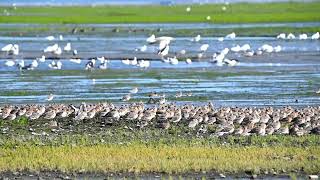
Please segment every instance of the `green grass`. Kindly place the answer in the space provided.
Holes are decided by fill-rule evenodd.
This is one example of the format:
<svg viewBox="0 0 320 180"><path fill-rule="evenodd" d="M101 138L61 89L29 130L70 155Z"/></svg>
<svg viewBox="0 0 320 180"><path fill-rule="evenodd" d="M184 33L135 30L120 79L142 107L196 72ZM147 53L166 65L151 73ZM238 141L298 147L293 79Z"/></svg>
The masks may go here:
<svg viewBox="0 0 320 180"><path fill-rule="evenodd" d="M273 172L290 172L319 173L320 165L320 150L319 145L305 145L299 147L293 144L291 145L269 146L261 147L253 145L243 146L236 144L223 143L223 139L214 138L206 140L194 138L190 141L182 140L175 140L170 142L162 141L143 142L135 141L127 142L117 144L108 142L104 143L99 142L94 145L87 145L88 139L84 138L79 140L74 143L69 142L65 145L53 146L42 144L35 145L33 144L22 145L21 143L11 147L7 146L0 146L0 171L38 171L43 170L47 171L78 172L78 171L103 173L120 172L149 173L147 172L167 173L208 172L239 173L249 172L259 174L266 171ZM278 138L284 142L292 141L292 143L310 139L320 140L313 136L308 137L292 137ZM250 138L246 137L244 138L233 138L239 141L250 139L253 141L270 141L271 138L277 142L277 137L256 137Z"/></svg>
<svg viewBox="0 0 320 180"><path fill-rule="evenodd" d="M187 5L180 5L167 7L167 6L109 6L85 7L81 6L65 7L19 7L15 10L11 7L0 7L0 13L6 8L11 15L5 17L3 13L0 17L0 23L80 23L153 23L157 22L161 23L166 22L200 22L223 23L236 23L279 22L296 22L319 21L320 17L319 11L320 9L320 2L305 3L287 2L285 3L256 3L248 4L246 3L232 4L228 6L226 11L222 11L222 4L198 5L192 5L192 9L190 13L185 12ZM209 14L212 20L208 21L205 19Z"/></svg>
<svg viewBox="0 0 320 180"><path fill-rule="evenodd" d="M260 174L266 171L279 173L283 172L292 173L300 172L307 173L319 173L320 165L320 135L311 135L299 137L293 136L260 136L238 137L233 136L221 137L211 137L210 133L196 136L196 131L183 126L173 126L167 130L155 128L139 129L134 127L133 131L127 128L130 124L124 122L110 127L102 127L93 120L86 123L72 126L72 131L64 130L53 133L44 120L26 122L23 118L16 122L0 121L1 128L9 127L8 132L0 136L0 172L13 171L29 171L33 172L44 171L59 171L69 173L76 172L107 173L122 172L145 173L153 172L160 173L218 172L234 174L249 172ZM58 120L66 129L70 128L67 121ZM45 132L46 135L31 135L30 128L38 134Z"/></svg>

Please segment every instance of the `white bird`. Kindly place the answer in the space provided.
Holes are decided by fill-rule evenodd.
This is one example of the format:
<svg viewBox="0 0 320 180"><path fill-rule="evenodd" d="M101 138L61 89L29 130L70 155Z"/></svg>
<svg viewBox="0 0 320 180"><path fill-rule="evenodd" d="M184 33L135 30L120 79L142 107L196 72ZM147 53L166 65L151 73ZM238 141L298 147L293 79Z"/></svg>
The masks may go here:
<svg viewBox="0 0 320 180"><path fill-rule="evenodd" d="M155 43L156 41L155 35L153 34L145 40L147 41L145 42L151 43Z"/></svg>
<svg viewBox="0 0 320 180"><path fill-rule="evenodd" d="M309 37L306 36L308 35L304 33L305 34L300 34L299 37L300 40L305 40Z"/></svg>
<svg viewBox="0 0 320 180"><path fill-rule="evenodd" d="M267 44L264 44L264 45L260 47L261 50L265 52L270 53L274 51L274 49L271 45Z"/></svg>
<svg viewBox="0 0 320 180"><path fill-rule="evenodd" d="M208 20L211 20L211 16L208 16L207 15L206 20L210 21Z"/></svg>
<svg viewBox="0 0 320 180"><path fill-rule="evenodd" d="M282 49L283 48L279 45L278 45L274 47L273 48L274 52L280 52Z"/></svg>
<svg viewBox="0 0 320 180"><path fill-rule="evenodd" d="M181 56L182 55L186 54L186 49L185 51L184 49L180 51Z"/></svg>
<svg viewBox="0 0 320 180"><path fill-rule="evenodd" d="M201 39L201 35L198 34L197 36L191 39L191 41L195 42L199 42Z"/></svg>
<svg viewBox="0 0 320 180"><path fill-rule="evenodd" d="M46 36L48 37L44 38L50 41L54 40L56 38L53 36Z"/></svg>
<svg viewBox="0 0 320 180"><path fill-rule="evenodd" d="M294 34L290 33L287 35L287 39L295 39L296 38Z"/></svg>
<svg viewBox="0 0 320 180"><path fill-rule="evenodd" d="M160 48L160 44L159 46L158 55L161 55L162 57L167 55L169 52L170 47L168 44L166 45L161 49Z"/></svg>
<svg viewBox="0 0 320 180"><path fill-rule="evenodd" d="M5 63L6 66L11 67L15 65L15 61L13 60L7 60Z"/></svg>
<svg viewBox="0 0 320 180"><path fill-rule="evenodd" d="M73 52L73 56L76 56L78 53L76 49L74 49Z"/></svg>
<svg viewBox="0 0 320 180"><path fill-rule="evenodd" d="M62 54L62 50L61 47L58 47L54 52L53 50L53 54L57 55L61 55Z"/></svg>
<svg viewBox="0 0 320 180"><path fill-rule="evenodd" d="M222 63L225 57L225 54L221 53L216 53L214 54L213 55L213 62Z"/></svg>
<svg viewBox="0 0 320 180"><path fill-rule="evenodd" d="M54 69L58 69L58 70L62 68L62 65L61 61L57 61L57 62L53 60L48 66L50 67L48 68Z"/></svg>
<svg viewBox="0 0 320 180"><path fill-rule="evenodd" d="M186 10L186 12L190 12L191 11L191 7L187 7Z"/></svg>
<svg viewBox="0 0 320 180"><path fill-rule="evenodd" d="M71 51L72 47L71 49L71 43L67 43L65 47L64 45L64 51Z"/></svg>
<svg viewBox="0 0 320 180"><path fill-rule="evenodd" d="M135 87L129 91L129 93L134 94L136 94L138 92L138 88L136 87Z"/></svg>
<svg viewBox="0 0 320 180"><path fill-rule="evenodd" d="M103 56L95 58L99 61L101 62L99 63L103 63L108 61L109 60L105 60L107 59Z"/></svg>
<svg viewBox="0 0 320 180"><path fill-rule="evenodd" d="M230 50L234 52L238 52L241 51L241 47L238 45L235 46L230 49Z"/></svg>
<svg viewBox="0 0 320 180"><path fill-rule="evenodd" d="M104 61L100 63L99 68L99 69L103 69L103 70L107 69L107 61Z"/></svg>
<svg viewBox="0 0 320 180"><path fill-rule="evenodd" d="M312 41L313 40L316 40L320 38L320 36L319 32L316 33L311 36Z"/></svg>
<svg viewBox="0 0 320 180"><path fill-rule="evenodd" d="M169 57L168 59L170 64L175 65L177 65L179 62L176 56L175 56L172 58Z"/></svg>
<svg viewBox="0 0 320 180"><path fill-rule="evenodd" d="M277 37L277 39L286 39L286 34L284 33L280 33Z"/></svg>
<svg viewBox="0 0 320 180"><path fill-rule="evenodd" d="M53 94L49 94L47 98L47 101L52 101L54 97L54 95Z"/></svg>
<svg viewBox="0 0 320 180"><path fill-rule="evenodd" d="M8 44L2 48L1 51L4 51L11 55L13 54L14 55L18 55L19 53L19 45L15 44Z"/></svg>
<svg viewBox="0 0 320 180"><path fill-rule="evenodd" d="M121 62L126 65L130 65L130 60L128 59L124 59L126 60L122 60Z"/></svg>
<svg viewBox="0 0 320 180"><path fill-rule="evenodd" d="M64 39L62 35L59 35L59 40L63 41L62 40Z"/></svg>
<svg viewBox="0 0 320 180"><path fill-rule="evenodd" d="M136 58L135 56L131 62L130 60L130 64L134 66L138 64L137 56Z"/></svg>
<svg viewBox="0 0 320 180"><path fill-rule="evenodd" d="M236 36L237 35L233 32L225 36L225 38L234 39Z"/></svg>
<svg viewBox="0 0 320 180"><path fill-rule="evenodd" d="M245 51L243 52L250 50L251 48L249 44L245 44L241 46L241 51Z"/></svg>
<svg viewBox="0 0 320 180"><path fill-rule="evenodd" d="M223 6L222 9L224 11L226 11L227 7L226 9L226 6Z"/></svg>
<svg viewBox="0 0 320 180"><path fill-rule="evenodd" d="M219 53L226 55L228 54L229 50L229 48L225 48Z"/></svg>
<svg viewBox="0 0 320 180"><path fill-rule="evenodd" d="M12 54L14 55L18 55L19 53L19 46L16 44L13 45Z"/></svg>
<svg viewBox="0 0 320 180"><path fill-rule="evenodd" d="M42 55L41 58L37 58L37 60L41 62L45 62L46 58L45 55Z"/></svg>
<svg viewBox="0 0 320 180"><path fill-rule="evenodd" d="M139 60L137 64L138 67L144 68L148 68L150 65L150 61L144 60Z"/></svg>
<svg viewBox="0 0 320 180"><path fill-rule="evenodd" d="M70 61L71 62L79 64L81 63L81 59L79 58L71 58Z"/></svg>
<svg viewBox="0 0 320 180"><path fill-rule="evenodd" d="M226 59L228 58L224 59L224 62L229 66L235 66L239 64L239 61L235 59Z"/></svg>
<svg viewBox="0 0 320 180"><path fill-rule="evenodd" d="M156 38L155 37L156 42L159 42L158 53L159 55L164 56L168 54L169 50L169 45L172 40L174 40L174 38L165 36L160 37Z"/></svg>
<svg viewBox="0 0 320 180"><path fill-rule="evenodd" d="M131 95L130 94L126 94L128 95L123 96L121 100L124 101L129 101L131 99Z"/></svg>
<svg viewBox="0 0 320 180"><path fill-rule="evenodd" d="M224 39L223 37L219 37L218 40L219 41L221 42L225 40Z"/></svg>
<svg viewBox="0 0 320 180"><path fill-rule="evenodd" d="M208 47L209 49L209 44L203 44L202 46L201 44L200 51L204 52L207 51Z"/></svg>
<svg viewBox="0 0 320 180"><path fill-rule="evenodd" d="M246 51L244 52L244 56L251 57L253 56L255 52L252 50L248 51Z"/></svg>
<svg viewBox="0 0 320 180"><path fill-rule="evenodd" d="M18 64L17 65L20 69L24 67L25 67L25 64L24 60L20 60Z"/></svg>
<svg viewBox="0 0 320 180"><path fill-rule="evenodd" d="M187 58L186 61L187 64L192 64L192 60L189 58Z"/></svg>
<svg viewBox="0 0 320 180"><path fill-rule="evenodd" d="M44 50L45 53L48 52L52 53L58 49L59 47L59 46L56 42L56 44L46 47Z"/></svg>
<svg viewBox="0 0 320 180"><path fill-rule="evenodd" d="M147 46L145 45L142 46L137 48L136 47L135 51L145 52L147 50Z"/></svg>
<svg viewBox="0 0 320 180"><path fill-rule="evenodd" d="M37 66L39 65L37 60L33 60L31 64L33 68L39 67Z"/></svg>
<svg viewBox="0 0 320 180"><path fill-rule="evenodd" d="M12 50L14 46L12 45L14 44L9 44L5 45L4 47L2 47L1 51L3 51L8 52Z"/></svg>

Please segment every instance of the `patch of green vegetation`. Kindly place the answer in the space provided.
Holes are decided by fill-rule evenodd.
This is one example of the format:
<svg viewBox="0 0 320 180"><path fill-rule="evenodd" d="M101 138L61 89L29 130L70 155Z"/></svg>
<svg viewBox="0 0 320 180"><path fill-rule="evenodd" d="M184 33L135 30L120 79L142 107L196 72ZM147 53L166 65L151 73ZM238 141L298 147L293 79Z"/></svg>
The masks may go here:
<svg viewBox="0 0 320 180"><path fill-rule="evenodd" d="M0 96L26 96L39 95L42 93L38 91L21 90L12 90L10 91L0 91Z"/></svg>
<svg viewBox="0 0 320 180"><path fill-rule="evenodd" d="M19 118L12 121L11 123L13 126L17 126L21 127L26 126L28 125L29 121L27 117L22 116L20 117Z"/></svg>
<svg viewBox="0 0 320 180"><path fill-rule="evenodd" d="M11 7L0 7L0 12L3 12L5 8L11 15L6 17L3 13L0 17L0 23L57 23L61 24L76 23L153 23L157 22L161 23L166 22L198 22L221 23L241 23L245 22L249 23L266 22L299 22L312 21L316 22L320 20L319 10L320 6L319 2L302 3L296 2L283 2L281 3L239 3L226 6L226 11L221 10L224 4L216 4L194 5L191 6L192 10L188 14L185 10L188 5L162 6L153 5L139 6L99 6L91 7L87 6L59 7L18 7L16 10ZM211 15L211 21L206 20L207 15Z"/></svg>
<svg viewBox="0 0 320 180"><path fill-rule="evenodd" d="M319 173L320 165L319 155L320 151L320 147L310 147L306 148L298 147L235 147L185 146L162 145L154 146L136 143L125 145L108 145L78 146L64 145L56 147L48 146L20 146L13 148L1 148L0 171L15 171L22 170L37 171L41 170L69 172L79 171L92 172L126 172L143 173L154 172L175 173L198 172L207 171L237 173L251 172L262 173L265 171L271 171L280 172L284 170L288 172L302 171L306 173Z"/></svg>

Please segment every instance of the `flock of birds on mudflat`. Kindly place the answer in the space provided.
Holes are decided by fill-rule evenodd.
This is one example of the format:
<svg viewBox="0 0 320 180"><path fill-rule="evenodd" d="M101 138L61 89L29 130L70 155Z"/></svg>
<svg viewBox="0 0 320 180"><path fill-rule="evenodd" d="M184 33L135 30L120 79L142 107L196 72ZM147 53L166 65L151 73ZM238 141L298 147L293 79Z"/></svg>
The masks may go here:
<svg viewBox="0 0 320 180"><path fill-rule="evenodd" d="M23 59L20 60L14 59L14 55L19 55L19 44L7 44L0 50L13 58L5 61L5 65L10 67L15 66L19 68L19 70L32 70L37 68L39 64L46 61L46 55L56 56L47 66L51 69L62 69L63 64L59 57L63 53L68 53L72 52L73 55L69 62L80 64L83 60L78 57L78 51L72 48L70 41L65 46L61 47L58 42L43 49L43 56L33 60L30 64L26 64ZM254 51L249 44L244 44L242 45L236 45L229 48L225 48L222 50L213 54L210 62L214 63L218 66L228 65L229 66L235 66L239 64L239 60L235 59L227 58L229 52L237 53L247 57L255 56L267 53L276 53L282 51L282 47L280 45L274 46L268 44L264 44ZM175 38L166 36L157 37L153 34L145 40L149 45L158 44L158 49L157 53L162 62L172 64L170 65L175 65L179 64L179 60L176 55L180 55L185 56L187 52L183 49L173 55L169 54L170 47L170 43L175 40ZM101 69L107 69L109 61L107 57L102 56L91 58L86 60L85 69L88 70L92 70L96 68ZM276 38L289 40L294 39L307 40L305 39L318 40L320 37L319 31L309 37L307 34L301 34L297 37L291 33L287 34L283 33L279 34ZM131 59L123 59L121 62L126 65L136 66L142 68L146 68L150 67L151 63L149 60L133 58ZM193 59L201 60L205 55L204 53L208 50L210 44L203 44L199 47L197 57L188 58L184 58L185 63L189 64L193 63ZM226 39L235 39L237 35L233 32L223 37L219 37L217 41L223 41ZM143 46L136 48L135 51L144 52L148 49L148 45L143 45ZM198 35L189 40L196 42L201 42L201 35ZM45 38L49 41L57 39L53 36L49 36ZM63 36L59 35L59 40L63 40Z"/></svg>
<svg viewBox="0 0 320 180"><path fill-rule="evenodd" d="M291 135L295 135L299 136L309 134L320 134L320 107L308 107L301 109L296 109L291 107L277 108L270 107L260 108L248 107L250 108L229 107L215 108L211 102L205 105L199 106L195 106L191 104L187 104L179 106L174 104L163 104L152 106L146 106L143 102L117 106L110 103L106 103L90 104L82 103L78 106L71 104L67 105L63 104L41 105L23 105L17 106L7 105L0 107L0 117L8 122L23 116L31 120L48 120L50 128L58 128L60 123L69 120L76 124L89 121L100 122L103 126L110 125L115 125L124 122L133 128L156 127L165 129L169 129L172 125L182 125L201 133L211 133L217 136L234 135L248 136L251 135L270 135L274 134Z"/></svg>

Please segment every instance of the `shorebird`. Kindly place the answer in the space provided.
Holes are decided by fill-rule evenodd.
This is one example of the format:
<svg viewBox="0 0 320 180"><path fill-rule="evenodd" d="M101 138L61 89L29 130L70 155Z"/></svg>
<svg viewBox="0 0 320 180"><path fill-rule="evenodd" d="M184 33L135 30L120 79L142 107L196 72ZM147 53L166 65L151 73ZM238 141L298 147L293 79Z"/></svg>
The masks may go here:
<svg viewBox="0 0 320 180"><path fill-rule="evenodd" d="M38 61L41 62L45 62L46 58L45 55L42 55L41 58L37 58Z"/></svg>
<svg viewBox="0 0 320 180"><path fill-rule="evenodd" d="M14 66L16 62L13 60L6 60L5 65L9 67L10 67Z"/></svg>
<svg viewBox="0 0 320 180"><path fill-rule="evenodd" d="M64 51L68 51L67 52L71 51L72 47L71 49L71 43L67 43L65 47L64 45Z"/></svg>
<svg viewBox="0 0 320 180"><path fill-rule="evenodd" d="M19 53L19 45L15 44L8 44L2 48L1 51L3 51L7 53L9 55L18 55Z"/></svg>
<svg viewBox="0 0 320 180"><path fill-rule="evenodd" d="M98 65L99 69L101 69L103 70L107 69L107 61L103 61L105 62L100 63L99 67Z"/></svg>
<svg viewBox="0 0 320 180"><path fill-rule="evenodd" d="M139 60L137 64L138 67L143 68L148 68L150 65L150 61L144 60Z"/></svg>
<svg viewBox="0 0 320 180"><path fill-rule="evenodd" d="M62 68L62 64L61 61L58 60L57 62L53 60L52 61L48 66L48 67L52 69L56 69L60 70Z"/></svg>
<svg viewBox="0 0 320 180"><path fill-rule="evenodd" d="M225 58L223 61L229 66L235 66L239 64L239 61L236 59L229 59Z"/></svg>
<svg viewBox="0 0 320 180"><path fill-rule="evenodd" d="M311 36L312 41L313 40L316 40L320 38L320 36L319 32L317 32Z"/></svg>
<svg viewBox="0 0 320 180"><path fill-rule="evenodd" d="M202 46L201 44L200 51L204 52L207 51L208 47L209 49L209 44L203 44Z"/></svg>
<svg viewBox="0 0 320 180"><path fill-rule="evenodd" d="M225 38L232 39L234 39L236 36L237 35L233 32L225 36Z"/></svg>
<svg viewBox="0 0 320 180"><path fill-rule="evenodd" d="M91 59L90 61L86 63L85 68L85 70L90 70L94 69L94 67L96 60L95 59Z"/></svg>
<svg viewBox="0 0 320 180"><path fill-rule="evenodd" d="M149 43L155 43L156 41L155 35L153 34L145 40Z"/></svg>
<svg viewBox="0 0 320 180"><path fill-rule="evenodd" d="M280 39L286 39L286 34L285 33L281 33L275 38Z"/></svg>
<svg viewBox="0 0 320 180"><path fill-rule="evenodd" d="M168 55L170 46L168 44L163 47L159 47L161 46L159 45L158 55L161 55L163 57L167 55ZM161 48L163 49L160 49Z"/></svg>
<svg viewBox="0 0 320 180"><path fill-rule="evenodd" d="M295 39L296 38L294 34L290 33L287 35L287 39Z"/></svg>
<svg viewBox="0 0 320 180"><path fill-rule="evenodd" d="M81 59L79 58L72 58L68 61L79 64L81 63Z"/></svg>
<svg viewBox="0 0 320 180"><path fill-rule="evenodd" d="M49 94L47 98L47 101L52 101L54 97L54 95L53 94Z"/></svg>
<svg viewBox="0 0 320 180"><path fill-rule="evenodd" d="M308 35L304 33L305 34L300 34L299 37L300 40L305 40L309 37L306 36Z"/></svg>
<svg viewBox="0 0 320 180"><path fill-rule="evenodd" d="M175 56L172 58L169 57L168 59L170 64L175 65L177 65L179 62L176 56Z"/></svg>
<svg viewBox="0 0 320 180"><path fill-rule="evenodd" d="M188 64L192 64L192 60L189 58L187 58L185 62Z"/></svg>
<svg viewBox="0 0 320 180"><path fill-rule="evenodd" d="M282 49L283 48L279 45L278 45L274 47L273 48L274 52L280 52Z"/></svg>
<svg viewBox="0 0 320 180"><path fill-rule="evenodd" d="M195 42L199 42L201 39L201 35L198 34L197 36L191 39L191 41Z"/></svg>
<svg viewBox="0 0 320 180"><path fill-rule="evenodd" d="M136 94L138 91L138 87L135 87L129 91L131 94Z"/></svg>
<svg viewBox="0 0 320 180"><path fill-rule="evenodd" d="M53 36L48 36L44 39L51 41L52 41L56 38Z"/></svg>
<svg viewBox="0 0 320 180"><path fill-rule="evenodd" d="M123 96L121 100L124 101L129 101L131 98L131 94L126 94L128 95Z"/></svg>
<svg viewBox="0 0 320 180"><path fill-rule="evenodd" d="M56 51L58 51L56 50L60 47L59 46L56 42L56 44L49 46L46 47L43 52L45 53L49 52L47 53L52 53Z"/></svg>

